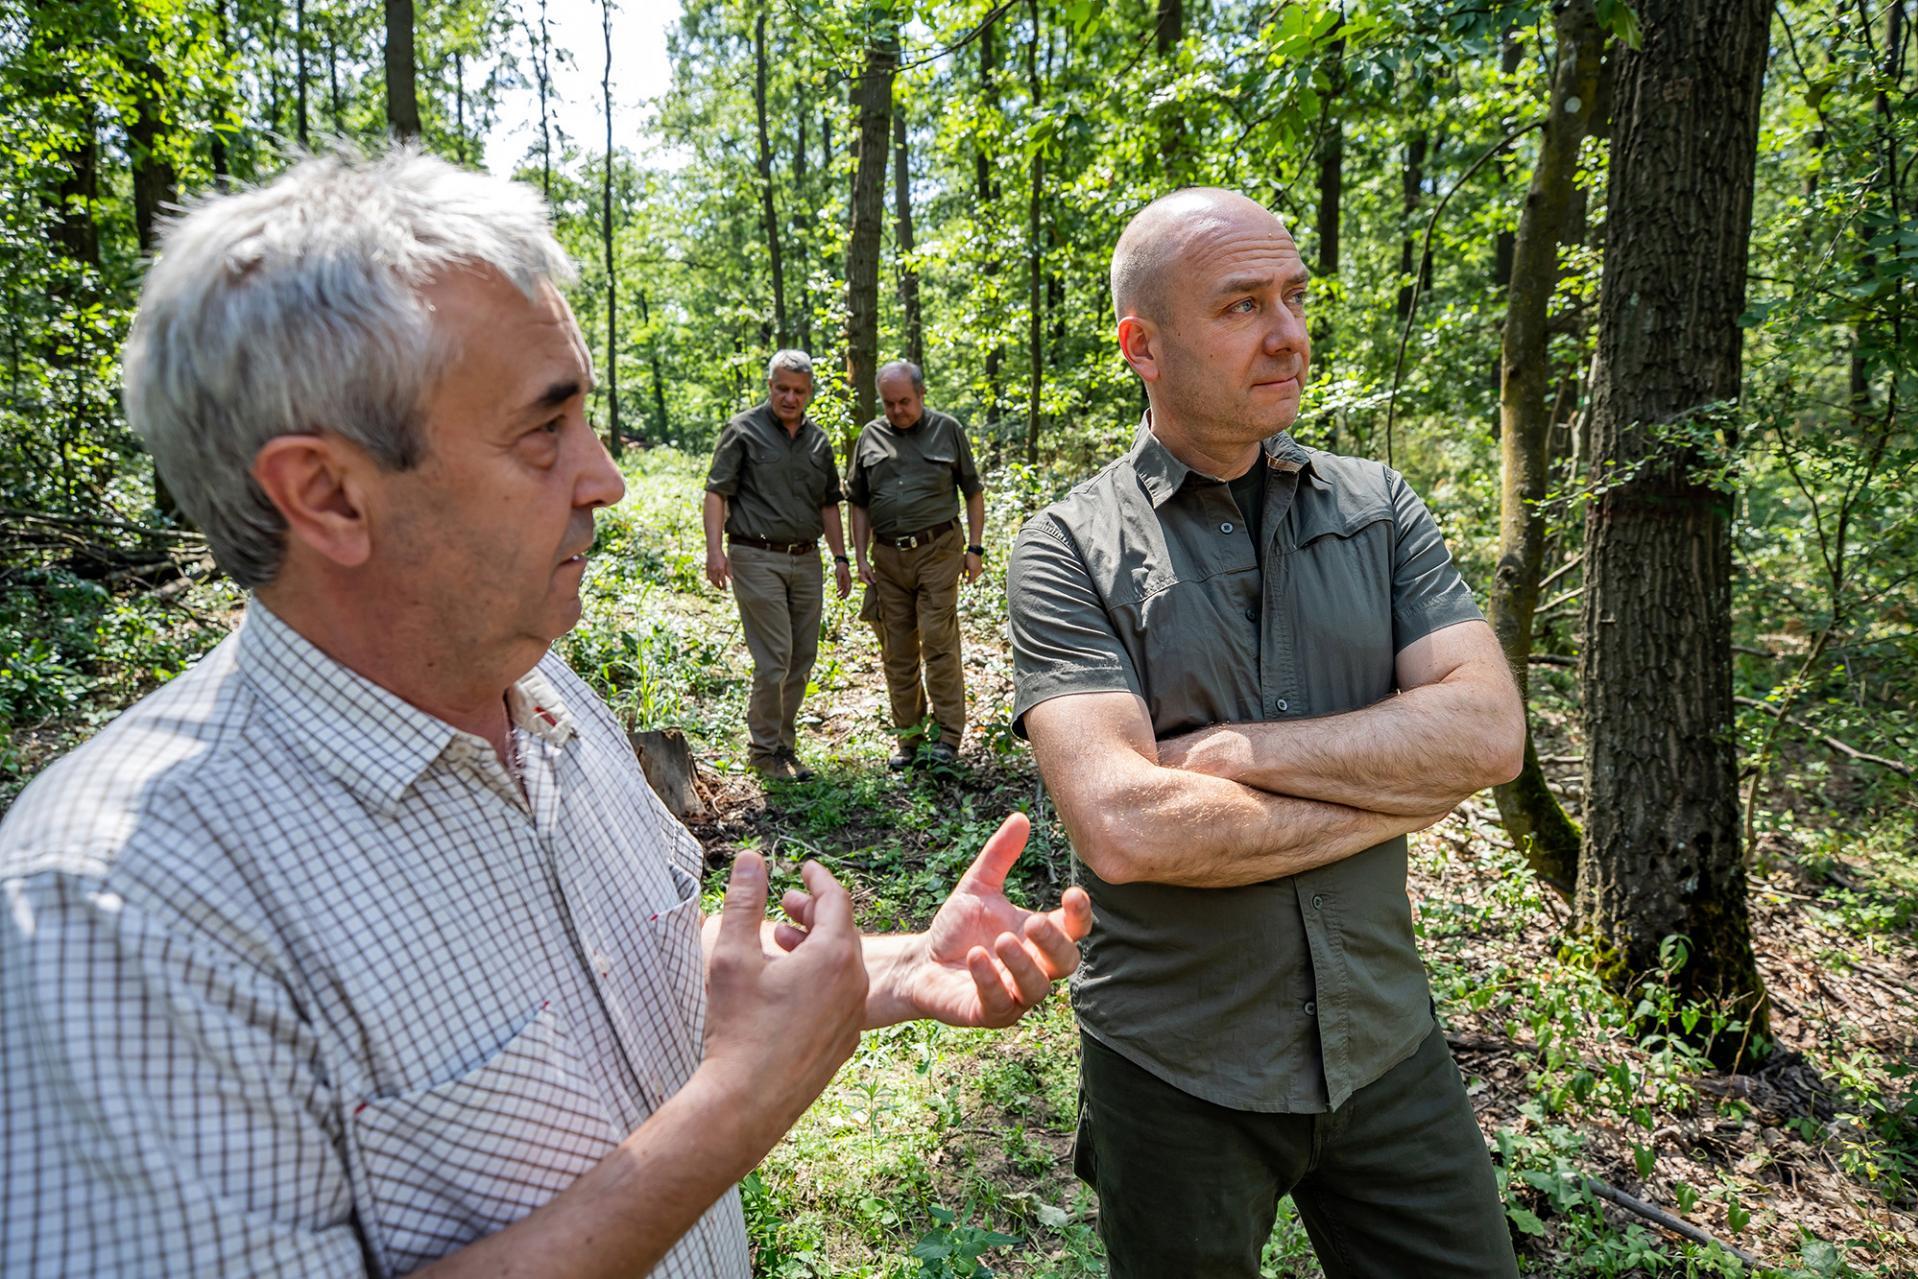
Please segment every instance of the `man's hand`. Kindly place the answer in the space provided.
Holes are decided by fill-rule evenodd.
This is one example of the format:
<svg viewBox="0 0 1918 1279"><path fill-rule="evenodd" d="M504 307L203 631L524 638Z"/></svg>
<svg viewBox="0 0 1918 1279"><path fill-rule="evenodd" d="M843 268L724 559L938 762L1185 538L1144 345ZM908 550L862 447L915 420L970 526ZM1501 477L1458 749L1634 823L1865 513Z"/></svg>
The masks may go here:
<svg viewBox="0 0 1918 1279"><path fill-rule="evenodd" d="M728 586L730 575L729 558L721 551L710 551L707 556L705 571L709 581L718 589L725 590Z"/></svg>
<svg viewBox="0 0 1918 1279"><path fill-rule="evenodd" d="M867 954L873 977L867 1022L870 1027L923 1016L964 1028L1009 1026L1044 999L1054 982L1071 973L1078 964L1077 942L1088 934L1092 921L1090 900L1082 888L1068 888L1056 910L1042 913L1017 908L1004 896L1004 879L1025 845L1031 824L1023 814L1015 813L998 829L940 909L926 933L911 937L867 939ZM817 907L810 894L790 891L781 902L794 922L776 927L775 944L796 952L811 944Z"/></svg>
<svg viewBox="0 0 1918 1279"><path fill-rule="evenodd" d="M842 561L835 561L834 565L837 590L839 599L844 599L849 596L851 588L851 574L847 564Z"/></svg>
<svg viewBox="0 0 1918 1279"><path fill-rule="evenodd" d="M877 583L876 575L870 563L862 557L859 562L858 573L859 580L868 587L876 587Z"/></svg>
<svg viewBox="0 0 1918 1279"><path fill-rule="evenodd" d="M983 572L983 556L968 552L965 557L964 571L966 580L968 584L976 582Z"/></svg>
<svg viewBox="0 0 1918 1279"><path fill-rule="evenodd" d="M767 897L766 865L758 853L741 852L734 864L707 968L708 1006L704 1060L700 1069L739 1109L738 1122L754 1125L768 1148L800 1117L856 1047L867 1003L868 979L859 935L854 927L850 897L825 868L811 861L802 866L810 925L803 946L769 954L760 941Z"/></svg>

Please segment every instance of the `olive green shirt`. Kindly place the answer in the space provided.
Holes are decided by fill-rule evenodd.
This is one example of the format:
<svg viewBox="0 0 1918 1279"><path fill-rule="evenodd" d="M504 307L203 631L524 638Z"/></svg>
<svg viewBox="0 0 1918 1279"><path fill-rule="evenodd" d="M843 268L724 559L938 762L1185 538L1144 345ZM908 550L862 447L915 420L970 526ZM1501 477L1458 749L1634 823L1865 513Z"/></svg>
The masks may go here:
<svg viewBox="0 0 1918 1279"><path fill-rule="evenodd" d="M1007 574L1015 668L1015 729L1032 706L1059 695L1127 691L1143 698L1158 740L1217 723L1307 718L1355 710L1394 695L1396 653L1431 631L1481 617L1425 506L1397 474L1377 463L1303 448L1282 432L1264 442L1263 570L1228 484L1189 470L1143 424L1133 449L1028 523L1018 537ZM1081 864L1078 869L1094 903L1095 924L1074 983L1074 1005L1088 1034L1170 1083L1207 1101L1247 1111L1309 1114L1334 1108L1412 1053L1432 1027L1427 979L1414 941L1407 887L1407 843L1402 836L1308 873L1228 890L1104 882Z"/></svg>
<svg viewBox="0 0 1918 1279"><path fill-rule="evenodd" d="M882 416L865 425L851 455L846 487L850 503L867 509L875 535L884 538L903 538L957 517L959 509L955 490L969 497L983 490L965 432L955 417L927 409L916 424L901 432Z"/></svg>
<svg viewBox="0 0 1918 1279"><path fill-rule="evenodd" d="M780 543L815 542L823 533L822 508L839 504L843 496L832 446L826 435L810 418L803 418L797 434L791 434L776 419L769 404L764 403L733 418L721 432L706 482L706 490L729 499L725 533Z"/></svg>

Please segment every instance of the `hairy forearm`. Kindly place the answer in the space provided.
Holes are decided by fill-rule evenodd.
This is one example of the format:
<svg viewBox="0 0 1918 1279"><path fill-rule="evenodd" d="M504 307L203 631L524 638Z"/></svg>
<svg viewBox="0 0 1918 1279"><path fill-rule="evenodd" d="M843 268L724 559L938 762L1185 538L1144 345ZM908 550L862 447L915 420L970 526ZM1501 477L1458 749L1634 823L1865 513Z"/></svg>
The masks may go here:
<svg viewBox="0 0 1918 1279"><path fill-rule="evenodd" d="M511 1226L414 1273L434 1279L563 1275L576 1279L597 1276L637 1276L647 1273L725 1192L751 1170L786 1130L783 1116L753 1104L751 1090L703 1065L686 1084L603 1160L543 1206Z"/></svg>
<svg viewBox="0 0 1918 1279"><path fill-rule="evenodd" d="M704 497L702 516L707 555L711 556L720 553L723 529L727 514L727 500L722 495L708 491Z"/></svg>
<svg viewBox="0 0 1918 1279"><path fill-rule="evenodd" d="M983 545L985 528L985 503L983 491L966 497L966 513L969 532L969 545Z"/></svg>
<svg viewBox="0 0 1918 1279"><path fill-rule="evenodd" d="M833 556L842 556L846 554L840 509L837 503L820 508L825 539Z"/></svg>
<svg viewBox="0 0 1918 1279"><path fill-rule="evenodd" d="M1507 779L1500 742L1510 733L1497 689L1482 688L1475 681L1459 680L1421 686L1357 711L1322 718L1214 726L1164 741L1158 751L1162 765L1234 781L1269 793L1406 816L1446 811L1482 788Z"/></svg>
<svg viewBox="0 0 1918 1279"><path fill-rule="evenodd" d="M1061 816L1082 859L1102 878L1115 882L1151 882L1193 887L1232 887L1285 877L1336 862L1387 840L1431 824L1443 814L1436 808L1423 814L1399 814L1277 794L1221 778L1157 766L1138 758L1119 763L1094 787L1053 788Z"/></svg>

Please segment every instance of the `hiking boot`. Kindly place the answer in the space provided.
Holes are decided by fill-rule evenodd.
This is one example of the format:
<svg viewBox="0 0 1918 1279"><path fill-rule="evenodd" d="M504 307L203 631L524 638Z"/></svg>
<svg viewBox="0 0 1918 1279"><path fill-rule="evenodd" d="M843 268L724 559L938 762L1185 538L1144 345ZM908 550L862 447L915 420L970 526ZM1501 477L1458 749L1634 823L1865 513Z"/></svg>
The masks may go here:
<svg viewBox="0 0 1918 1279"><path fill-rule="evenodd" d="M904 745L899 745L887 759L888 771L901 772L912 766L914 760L914 756L910 748Z"/></svg>
<svg viewBox="0 0 1918 1279"><path fill-rule="evenodd" d="M754 757L749 760L749 767L765 781L789 781L796 780L794 765L782 754L774 754Z"/></svg>
<svg viewBox="0 0 1918 1279"><path fill-rule="evenodd" d="M957 765L959 758L957 750L946 742L940 741L923 746L922 752L928 763L934 766L943 766L952 767Z"/></svg>
<svg viewBox="0 0 1918 1279"><path fill-rule="evenodd" d="M781 750L780 757L789 767L791 780L801 782L812 780L815 776L814 772L801 761L794 750L790 749Z"/></svg>

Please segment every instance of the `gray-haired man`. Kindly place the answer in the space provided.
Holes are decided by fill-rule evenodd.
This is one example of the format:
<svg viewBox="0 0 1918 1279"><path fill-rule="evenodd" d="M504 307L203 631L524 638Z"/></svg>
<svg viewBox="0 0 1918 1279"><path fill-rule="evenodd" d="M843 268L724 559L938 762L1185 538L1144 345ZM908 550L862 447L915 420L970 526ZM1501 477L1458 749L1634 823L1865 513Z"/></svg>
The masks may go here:
<svg viewBox="0 0 1918 1279"><path fill-rule="evenodd" d="M842 494L830 439L804 412L815 391L812 361L803 351L779 350L768 363L768 400L732 419L720 434L706 483L703 513L709 581L722 590L731 582L754 669L748 712L751 766L764 777L794 780L811 778L796 752L796 718L817 653L823 601L818 544L822 532L833 555L839 597L848 595L851 583L839 509Z"/></svg>
<svg viewBox="0 0 1918 1279"><path fill-rule="evenodd" d="M982 486L963 427L952 416L925 408L924 372L910 361L896 360L881 367L875 379L884 414L865 425L850 458L847 483L855 552L880 644L893 721L900 741L888 764L898 770L913 761L929 711L936 733L925 749L935 760L954 761L967 721L957 601L960 580L975 581L983 570L985 506ZM964 496L970 538L961 537L958 515L958 495Z"/></svg>
<svg viewBox="0 0 1918 1279"><path fill-rule="evenodd" d="M571 273L532 192L403 150L375 163L312 159L264 189L209 200L172 230L147 283L126 359L128 413L174 492L253 600L237 633L34 781L0 830L0 1271L8 1276L633 1274L744 1279L750 1262L735 1183L807 1107L867 1027L924 1015L975 1026L1011 1023L1072 965L1090 919L1082 896L1046 916L1015 910L1000 889L1025 829L1018 818L994 837L924 936L860 938L844 890L814 863L777 929L765 923L765 863L744 852L702 948L700 847L648 792L618 723L548 646L576 622L596 509L619 500L624 486L584 415L592 377L584 341L554 283Z"/></svg>

